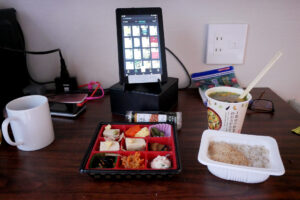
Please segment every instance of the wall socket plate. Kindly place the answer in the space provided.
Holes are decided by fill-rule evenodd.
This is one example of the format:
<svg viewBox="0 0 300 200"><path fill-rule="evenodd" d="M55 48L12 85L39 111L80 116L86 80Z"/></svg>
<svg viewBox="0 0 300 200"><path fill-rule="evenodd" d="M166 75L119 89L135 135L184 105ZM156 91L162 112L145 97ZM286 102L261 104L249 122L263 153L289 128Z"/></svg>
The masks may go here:
<svg viewBox="0 0 300 200"><path fill-rule="evenodd" d="M206 64L244 64L244 58L246 43L248 24L209 24L208 27L207 50L206 59Z"/></svg>

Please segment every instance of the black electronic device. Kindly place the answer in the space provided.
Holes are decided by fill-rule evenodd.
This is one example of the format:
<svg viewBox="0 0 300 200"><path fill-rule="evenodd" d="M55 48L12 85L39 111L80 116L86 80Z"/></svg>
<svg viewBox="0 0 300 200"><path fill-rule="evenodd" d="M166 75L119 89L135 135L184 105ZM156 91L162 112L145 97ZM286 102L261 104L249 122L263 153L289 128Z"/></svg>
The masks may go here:
<svg viewBox="0 0 300 200"><path fill-rule="evenodd" d="M142 87L145 85L139 85L139 87L135 89L131 90L124 90L124 86L119 83L117 83L110 88L110 97L111 109L112 113L117 114L125 115L127 111L169 111L177 105L178 101L178 79L176 78L169 77L166 83L161 85L160 91L155 91L151 90L147 87Z"/></svg>
<svg viewBox="0 0 300 200"><path fill-rule="evenodd" d="M80 113L86 109L85 100L87 96L87 94L79 93L77 94L64 94L52 95L48 96L49 105L51 114L53 116L73 117L77 117Z"/></svg>
<svg viewBox="0 0 300 200"><path fill-rule="evenodd" d="M164 38L162 14L161 8L120 8L116 10L117 27L120 82L113 85L110 89L111 112L117 114L125 114L128 110L141 111L168 111L177 105L178 99L178 78L168 78L167 73Z"/></svg>
<svg viewBox="0 0 300 200"><path fill-rule="evenodd" d="M50 102L49 102L50 112L52 116L57 116L68 117L72 117L70 118L76 117L82 112L86 109L86 105L81 106L77 106L77 104L69 103Z"/></svg>
<svg viewBox="0 0 300 200"><path fill-rule="evenodd" d="M120 84L127 84L160 83L165 83L167 80L167 71L165 51L164 37L162 13L161 8L118 8L116 11L117 33L118 43L119 67Z"/></svg>

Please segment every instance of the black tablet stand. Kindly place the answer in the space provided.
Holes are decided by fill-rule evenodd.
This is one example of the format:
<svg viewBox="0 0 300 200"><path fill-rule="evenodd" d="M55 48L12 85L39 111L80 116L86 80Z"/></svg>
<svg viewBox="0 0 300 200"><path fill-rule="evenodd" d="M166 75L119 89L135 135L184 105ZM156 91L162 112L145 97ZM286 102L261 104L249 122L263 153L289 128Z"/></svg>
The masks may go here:
<svg viewBox="0 0 300 200"><path fill-rule="evenodd" d="M155 83L133 84L122 84L118 83L114 85L110 88L110 93L111 109L112 113L119 114L126 114L126 111L168 111L177 105L178 99L178 79L176 78L168 77L167 82L163 83L159 82Z"/></svg>
<svg viewBox="0 0 300 200"><path fill-rule="evenodd" d="M149 93L159 94L162 90L162 84L158 79L158 82L152 83L133 84L129 84L125 83L123 84L124 88L123 92L128 91L134 91L134 90L142 92Z"/></svg>
<svg viewBox="0 0 300 200"><path fill-rule="evenodd" d="M163 24L162 13L162 9L158 7L153 8L120 8L116 9L117 34L118 44L119 66L120 83L113 85L110 89L111 111L118 114L126 114L126 111L168 111L177 104L178 98L178 78L167 78L167 69L165 51ZM131 23L138 25L138 26L143 24L147 26L153 25L158 33L154 34L157 38L157 48L159 48L160 56L158 56L161 69L159 70L162 82L151 83L125 84L125 82L128 83L128 74L126 74L124 70L126 69L125 64L126 59L124 58L125 46L124 37L129 35L132 39L131 32L126 35L123 31L123 22L126 26L130 26ZM150 36L150 32L146 31L145 34ZM147 79L142 81L147 82ZM150 18L151 23L148 22ZM139 20L137 24L135 22Z"/></svg>

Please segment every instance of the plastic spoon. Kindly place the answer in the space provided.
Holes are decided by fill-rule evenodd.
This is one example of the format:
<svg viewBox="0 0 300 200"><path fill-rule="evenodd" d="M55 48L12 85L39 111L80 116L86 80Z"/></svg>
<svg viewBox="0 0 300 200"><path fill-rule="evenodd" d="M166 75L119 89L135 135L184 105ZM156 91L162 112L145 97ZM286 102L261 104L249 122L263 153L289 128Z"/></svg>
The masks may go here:
<svg viewBox="0 0 300 200"><path fill-rule="evenodd" d="M248 86L244 92L237 98L242 99L251 91L251 90L261 79L271 68L277 61L282 55L282 52L280 51L278 51L275 55L270 61L262 70Z"/></svg>

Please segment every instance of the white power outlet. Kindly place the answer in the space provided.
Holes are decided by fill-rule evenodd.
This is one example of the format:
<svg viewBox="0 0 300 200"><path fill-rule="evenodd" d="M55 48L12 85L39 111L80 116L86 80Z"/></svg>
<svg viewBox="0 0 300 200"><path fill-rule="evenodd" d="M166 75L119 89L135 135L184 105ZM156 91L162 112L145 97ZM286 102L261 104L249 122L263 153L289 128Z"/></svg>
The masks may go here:
<svg viewBox="0 0 300 200"><path fill-rule="evenodd" d="M244 58L246 43L248 24L209 24L208 27L207 51L206 58L206 64L244 64Z"/></svg>

